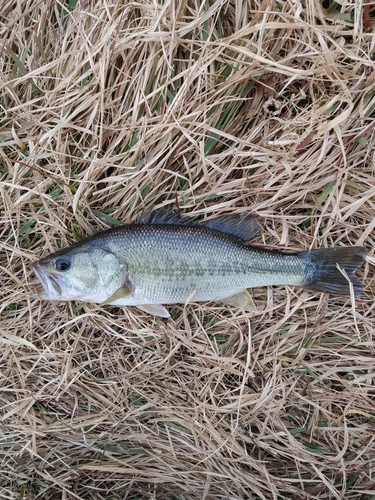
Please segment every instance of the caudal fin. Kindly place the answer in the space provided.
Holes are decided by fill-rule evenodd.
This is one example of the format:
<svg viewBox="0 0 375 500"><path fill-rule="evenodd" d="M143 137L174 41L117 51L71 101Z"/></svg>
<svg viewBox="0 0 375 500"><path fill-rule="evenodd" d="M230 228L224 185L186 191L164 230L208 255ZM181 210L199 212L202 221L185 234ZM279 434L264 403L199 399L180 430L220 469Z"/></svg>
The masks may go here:
<svg viewBox="0 0 375 500"><path fill-rule="evenodd" d="M354 295L360 295L363 291L363 286L359 278L355 275L355 271L362 265L366 257L367 250L363 247L338 247L334 248L322 249L313 250L309 252L303 252L299 255L306 260L306 281L303 288L340 295L350 295L350 288L349 279L353 287Z"/></svg>

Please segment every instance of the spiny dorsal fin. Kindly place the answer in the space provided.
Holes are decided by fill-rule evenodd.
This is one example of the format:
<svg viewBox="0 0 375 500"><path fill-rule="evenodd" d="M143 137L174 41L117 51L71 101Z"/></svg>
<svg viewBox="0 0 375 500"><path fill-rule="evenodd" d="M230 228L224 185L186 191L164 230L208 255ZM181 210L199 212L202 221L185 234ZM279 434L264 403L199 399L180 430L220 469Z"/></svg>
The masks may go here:
<svg viewBox="0 0 375 500"><path fill-rule="evenodd" d="M143 224L186 224L189 222L185 219L183 219L179 213L173 210L169 210L165 208L159 208L161 209L156 209L150 212L142 212L138 218L136 223Z"/></svg>
<svg viewBox="0 0 375 500"><path fill-rule="evenodd" d="M252 239L257 234L261 227L261 225L259 217L253 214L233 214L231 215L225 215L214 219L204 223L205 226L237 237L245 241Z"/></svg>

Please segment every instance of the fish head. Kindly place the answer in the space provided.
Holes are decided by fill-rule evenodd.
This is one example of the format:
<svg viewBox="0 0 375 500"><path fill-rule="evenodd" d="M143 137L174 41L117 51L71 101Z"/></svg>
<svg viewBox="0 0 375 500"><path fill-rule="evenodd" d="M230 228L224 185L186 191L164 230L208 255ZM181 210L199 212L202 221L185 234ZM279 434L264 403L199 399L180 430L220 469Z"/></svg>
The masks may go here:
<svg viewBox="0 0 375 500"><path fill-rule="evenodd" d="M37 291L40 299L67 301L76 299L89 302L103 302L118 289L126 278L126 271L125 266L116 255L109 251L91 244L81 246L77 245L55 252L32 264L33 269L41 284Z"/></svg>

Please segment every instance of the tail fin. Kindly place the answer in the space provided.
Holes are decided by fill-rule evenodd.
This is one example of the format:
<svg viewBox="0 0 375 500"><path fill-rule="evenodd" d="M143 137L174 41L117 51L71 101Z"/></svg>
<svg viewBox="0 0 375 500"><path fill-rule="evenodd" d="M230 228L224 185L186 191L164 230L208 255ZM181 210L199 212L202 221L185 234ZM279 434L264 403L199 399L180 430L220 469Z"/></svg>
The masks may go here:
<svg viewBox="0 0 375 500"><path fill-rule="evenodd" d="M305 270L306 276L306 281L303 287L310 290L325 292L340 295L350 295L350 287L347 276L352 284L355 295L360 295L363 291L363 287L361 281L355 274L356 269L362 265L366 257L367 250L363 247L337 247L335 248L321 249L313 250L309 252L303 252L299 255L306 260L306 266ZM340 271L340 269L346 272L347 277Z"/></svg>

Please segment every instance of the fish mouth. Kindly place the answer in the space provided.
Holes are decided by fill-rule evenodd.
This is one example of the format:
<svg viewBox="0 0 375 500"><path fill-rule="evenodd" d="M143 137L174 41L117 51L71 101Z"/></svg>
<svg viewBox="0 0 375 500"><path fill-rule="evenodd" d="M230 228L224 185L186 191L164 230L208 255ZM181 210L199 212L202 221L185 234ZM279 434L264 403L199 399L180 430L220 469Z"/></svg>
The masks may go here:
<svg viewBox="0 0 375 500"><path fill-rule="evenodd" d="M40 298L48 300L58 299L62 296L62 291L61 287L58 282L58 277L52 273L47 272L37 261L31 265L34 271L41 284L36 289L37 293Z"/></svg>

